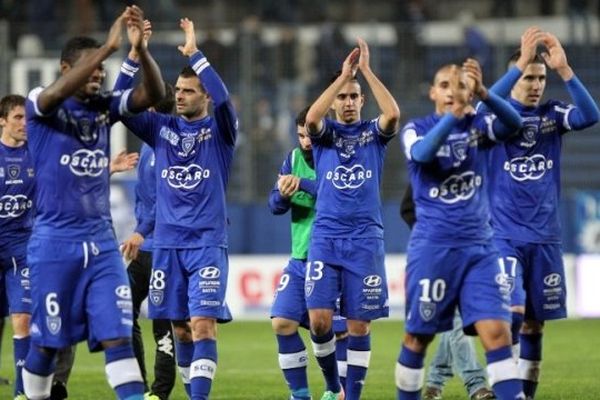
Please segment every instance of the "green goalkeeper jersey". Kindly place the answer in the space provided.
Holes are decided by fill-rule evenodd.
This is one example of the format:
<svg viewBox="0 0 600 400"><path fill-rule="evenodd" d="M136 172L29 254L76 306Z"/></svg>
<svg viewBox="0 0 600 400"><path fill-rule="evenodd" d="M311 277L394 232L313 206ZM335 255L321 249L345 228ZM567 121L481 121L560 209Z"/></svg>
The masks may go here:
<svg viewBox="0 0 600 400"><path fill-rule="evenodd" d="M291 210L292 220L291 225L292 247L292 258L299 259L306 259L308 252L312 227L315 216L315 197L308 193L299 189L291 198ZM291 174L302 179L315 180L316 176L315 170L308 163L305 159L300 148L297 148L292 151L291 158L291 165L292 167Z"/></svg>

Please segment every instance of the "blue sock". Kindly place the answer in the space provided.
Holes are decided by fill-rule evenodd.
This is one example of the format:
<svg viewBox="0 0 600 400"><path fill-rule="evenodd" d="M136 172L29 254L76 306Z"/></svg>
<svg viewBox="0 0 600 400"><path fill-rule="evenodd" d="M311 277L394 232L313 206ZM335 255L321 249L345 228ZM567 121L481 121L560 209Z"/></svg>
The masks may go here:
<svg viewBox="0 0 600 400"><path fill-rule="evenodd" d="M105 357L105 369L109 383L115 392L118 399L125 400L143 400L144 386L139 366L134 355L132 344L130 342L113 347L104 349Z"/></svg>
<svg viewBox="0 0 600 400"><path fill-rule="evenodd" d="M542 334L524 334L520 335L521 345L519 364L519 375L522 381L524 393L528 397L534 398L538 383L540 371L542 355Z"/></svg>
<svg viewBox="0 0 600 400"><path fill-rule="evenodd" d="M341 390L335 354L335 337L332 329L323 336L315 336L311 331L311 338L313 345L314 353L318 363L323 373L326 383L326 390L335 393L339 393Z"/></svg>
<svg viewBox="0 0 600 400"><path fill-rule="evenodd" d="M289 388L297 399L310 398L310 393L308 392L307 367L307 354L305 346L298 332L288 335L276 335L278 344L279 364ZM301 392L303 388L306 392Z"/></svg>
<svg viewBox="0 0 600 400"><path fill-rule="evenodd" d="M421 397L421 390L424 378L424 372L423 363L425 354L415 352L403 345L397 361L395 373L395 378L397 390L397 400L419 400Z"/></svg>
<svg viewBox="0 0 600 400"><path fill-rule="evenodd" d="M18 394L24 394L24 390L22 376L22 369L29 350L30 344L30 335L22 338L13 337L13 347L15 366L15 379L14 394L15 398Z"/></svg>
<svg viewBox="0 0 600 400"><path fill-rule="evenodd" d="M191 400L206 400L208 399L217 365L217 343L215 339L204 339L194 342L194 348L193 359L190 370L190 379L192 396Z"/></svg>
<svg viewBox="0 0 600 400"><path fill-rule="evenodd" d="M56 349L51 349L47 348L43 351L35 345L31 344L28 352L22 372L24 389L28 397L49 397L52 385L53 373L55 369L55 361Z"/></svg>
<svg viewBox="0 0 600 400"><path fill-rule="evenodd" d="M178 369L184 385L185 390L187 395L191 398L190 373L190 366L192 361L194 350L194 346L193 342L181 342L175 339L176 357Z"/></svg>
<svg viewBox="0 0 600 400"><path fill-rule="evenodd" d="M347 336L340 339L336 339L336 356L338 368L339 377L341 385L344 389L346 387L346 383L347 369L348 368L347 361L348 338Z"/></svg>
<svg viewBox="0 0 600 400"><path fill-rule="evenodd" d="M521 381L518 378L518 371L517 366L512 356L512 351L510 346L505 346L498 349L486 352L487 368L489 380L496 397L500 400L513 400L521 398L523 393Z"/></svg>
<svg viewBox="0 0 600 400"><path fill-rule="evenodd" d="M345 398L348 400L359 400L365 380L369 365L371 353L370 334L363 336L348 336L348 366L347 375L346 394Z"/></svg>

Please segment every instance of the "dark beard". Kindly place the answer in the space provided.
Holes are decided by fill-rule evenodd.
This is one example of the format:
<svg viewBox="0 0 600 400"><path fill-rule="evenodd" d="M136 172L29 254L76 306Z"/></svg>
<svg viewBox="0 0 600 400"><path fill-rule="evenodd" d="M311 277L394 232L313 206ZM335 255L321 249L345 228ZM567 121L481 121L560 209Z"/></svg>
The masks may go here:
<svg viewBox="0 0 600 400"><path fill-rule="evenodd" d="M313 169L314 169L314 163L312 149L310 150L305 150L301 148L302 154L305 160L309 166Z"/></svg>

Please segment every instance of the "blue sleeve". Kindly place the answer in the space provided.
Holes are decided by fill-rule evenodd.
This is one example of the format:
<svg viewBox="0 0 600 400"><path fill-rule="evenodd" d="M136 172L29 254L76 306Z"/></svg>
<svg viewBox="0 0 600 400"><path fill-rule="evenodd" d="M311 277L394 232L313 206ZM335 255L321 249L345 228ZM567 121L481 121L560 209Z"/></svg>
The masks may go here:
<svg viewBox="0 0 600 400"><path fill-rule="evenodd" d="M322 128L320 131L313 134L309 133L310 139L313 144L321 144L326 143L331 140L333 131L332 126L333 124L331 120L327 118L323 118L322 123Z"/></svg>
<svg viewBox="0 0 600 400"><path fill-rule="evenodd" d="M506 98L509 97L511 91L514 86L522 75L522 71L514 65L488 90L502 98ZM477 112L484 112L482 113L490 112L489 108L486 106L484 102L479 102L477 106Z"/></svg>
<svg viewBox="0 0 600 400"><path fill-rule="evenodd" d="M121 120L126 127L143 141L153 148L155 147L155 126L158 126L161 114L147 111L146 111L133 116L123 117Z"/></svg>
<svg viewBox="0 0 600 400"><path fill-rule="evenodd" d="M575 75L573 78L565 82L568 90L574 102L576 107L569 112L568 118L569 126L574 130L580 130L588 127L598 122L600 116L600 112L597 105L591 95L578 78Z"/></svg>
<svg viewBox="0 0 600 400"><path fill-rule="evenodd" d="M447 138L458 121L458 120L452 113L447 113L435 125L423 138L423 139L416 142L410 147L410 157L413 161L421 163L428 163L434 160L437 152Z"/></svg>
<svg viewBox="0 0 600 400"><path fill-rule="evenodd" d="M490 111L498 117L493 120L492 125L493 139L504 140L508 138L522 127L522 119L516 110L505 100L492 92L488 92L488 98L483 102L489 107Z"/></svg>
<svg viewBox="0 0 600 400"><path fill-rule="evenodd" d="M135 73L139 70L140 64L128 58L126 58L121 65L119 74L113 88L113 91L125 90L133 87Z"/></svg>
<svg viewBox="0 0 600 400"><path fill-rule="evenodd" d="M144 219L139 221L134 231L140 233L145 239L152 231L153 233L155 222L155 206L153 206L151 213L151 218Z"/></svg>
<svg viewBox="0 0 600 400"><path fill-rule="evenodd" d="M213 103L215 119L220 132L229 144L234 144L237 136L237 116L234 108L230 100L229 93L224 83L218 74L210 64L200 50L188 58L190 65L195 71L207 92L210 96Z"/></svg>
<svg viewBox="0 0 600 400"><path fill-rule="evenodd" d="M274 187L271 191L269 197L269 207L271 211L274 215L280 215L286 213L289 209L291 205L291 199L287 199L282 197L278 189L277 185L276 183ZM280 167L279 175L289 175L291 172L291 156L292 152L290 152L286 158L281 168Z"/></svg>
<svg viewBox="0 0 600 400"><path fill-rule="evenodd" d="M309 194L315 198L317 197L317 182L318 181L310 179L302 178L300 180L300 186L299 184L300 190L301 190Z"/></svg>

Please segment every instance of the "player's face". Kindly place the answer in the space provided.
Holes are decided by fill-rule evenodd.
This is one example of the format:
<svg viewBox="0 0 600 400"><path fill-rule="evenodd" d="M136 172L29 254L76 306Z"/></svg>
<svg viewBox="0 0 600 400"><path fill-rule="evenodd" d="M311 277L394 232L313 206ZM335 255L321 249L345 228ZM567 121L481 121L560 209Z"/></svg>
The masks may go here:
<svg viewBox="0 0 600 400"><path fill-rule="evenodd" d="M354 81L350 81L338 92L332 106L336 116L336 120L347 124L354 123L360 119L360 113L364 103L364 97L361 92L361 88L358 82Z"/></svg>
<svg viewBox="0 0 600 400"><path fill-rule="evenodd" d="M176 83L175 90L176 110L177 114L182 116L188 119L192 119L205 116L207 112L209 98L207 93L203 89L197 77L184 77L180 76Z"/></svg>
<svg viewBox="0 0 600 400"><path fill-rule="evenodd" d="M13 141L18 143L22 143L27 139L26 135L25 124L25 111L23 106L16 106L11 110L5 118L0 118L0 125L2 128L2 132L3 136L6 135Z"/></svg>
<svg viewBox="0 0 600 400"><path fill-rule="evenodd" d="M86 83L76 92L75 96L81 98L87 98L96 95L101 91L102 87L106 74L103 63L97 68L95 69L89 77ZM74 66L84 57L91 53L96 51L97 49L94 48L90 49L84 49L80 51L79 56L73 65L67 64L63 67L63 73L69 70Z"/></svg>
<svg viewBox="0 0 600 400"><path fill-rule="evenodd" d="M467 103L472 96L468 87L466 77L458 67L453 66L441 69L437 72L429 92L430 98L435 103L435 110L437 114L442 114L450 111L455 102Z"/></svg>
<svg viewBox="0 0 600 400"><path fill-rule="evenodd" d="M300 146L302 150L307 151L311 150L312 146L310 138L308 134L304 125L296 125L298 136Z"/></svg>
<svg viewBox="0 0 600 400"><path fill-rule="evenodd" d="M522 75L513 88L510 96L525 106L532 107L539 105L546 85L546 68L545 64L534 63L527 66Z"/></svg>

